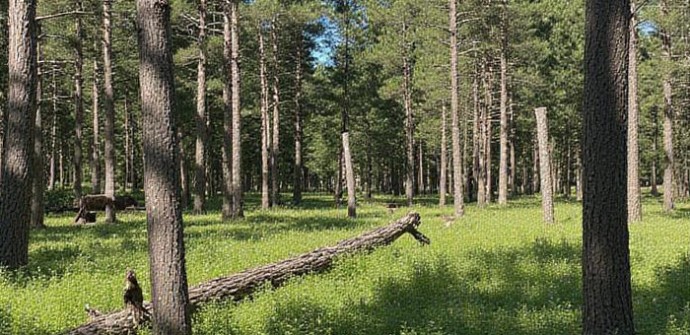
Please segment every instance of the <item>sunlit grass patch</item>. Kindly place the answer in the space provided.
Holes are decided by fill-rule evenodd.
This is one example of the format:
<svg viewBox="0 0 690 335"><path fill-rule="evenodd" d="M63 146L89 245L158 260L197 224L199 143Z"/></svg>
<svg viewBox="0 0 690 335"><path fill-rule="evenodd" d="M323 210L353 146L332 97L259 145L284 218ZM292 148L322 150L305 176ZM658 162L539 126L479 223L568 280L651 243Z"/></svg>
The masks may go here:
<svg viewBox="0 0 690 335"><path fill-rule="evenodd" d="M307 195L303 206L283 206L276 210L262 211L255 206L256 196L251 195L245 220L222 223L219 211L184 216L189 285L283 259L354 236L403 216L409 209L421 212L423 224L420 228L433 242L424 248L407 236L391 245L366 254L341 257L330 272L292 279L277 291L267 287L241 303L221 302L201 307L193 313L194 334L360 334L364 335L395 334L580 334L581 284L581 208L578 203L561 201L556 204L556 225L543 225L539 198L530 197L515 199L506 207L494 205L480 209L469 203L465 218L451 220L452 207L438 208L432 196L413 208L401 207L390 214L384 203L404 200L381 196L369 201L361 201L356 221L346 218L346 208L336 209L330 195ZM145 214L122 212L117 225L73 226L70 215L48 216L48 230L31 232L30 266L15 272L0 271L0 334L51 334L85 322L84 303L105 311L120 309L125 269L134 268L145 290L145 298L150 298ZM684 215L665 216L655 198L645 198L643 221L630 225L635 317L639 334L690 334L690 231ZM690 206L680 203L681 213Z"/></svg>

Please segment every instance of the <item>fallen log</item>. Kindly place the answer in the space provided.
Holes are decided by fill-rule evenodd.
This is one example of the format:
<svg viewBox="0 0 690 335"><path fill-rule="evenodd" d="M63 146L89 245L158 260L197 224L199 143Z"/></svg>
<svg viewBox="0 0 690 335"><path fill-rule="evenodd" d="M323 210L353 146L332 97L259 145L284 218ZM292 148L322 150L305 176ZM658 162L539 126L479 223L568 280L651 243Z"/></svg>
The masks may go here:
<svg viewBox="0 0 690 335"><path fill-rule="evenodd" d="M378 228L351 239L344 240L333 246L320 248L308 253L275 263L246 270L242 272L224 277L217 278L190 288L189 293L190 303L195 307L208 302L226 299L237 301L241 300L249 296L266 283L270 283L276 288L292 277L310 273L322 272L330 268L336 257L364 250L369 250L392 243L405 233L409 233L418 241L423 244L429 244L430 240L416 229L421 223L420 215L414 212L386 226ZM141 325L144 320L134 320L133 315L125 310L95 317L88 323L66 332L71 335L117 335L132 334L137 324ZM152 307L150 303L145 303L143 308L151 315Z"/></svg>

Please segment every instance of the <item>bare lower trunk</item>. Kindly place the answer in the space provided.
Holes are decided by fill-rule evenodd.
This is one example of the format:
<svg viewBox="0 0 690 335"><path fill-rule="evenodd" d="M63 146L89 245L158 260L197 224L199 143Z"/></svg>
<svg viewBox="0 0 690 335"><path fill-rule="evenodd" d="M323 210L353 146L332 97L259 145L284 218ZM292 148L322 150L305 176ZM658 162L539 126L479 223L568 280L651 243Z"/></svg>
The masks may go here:
<svg viewBox="0 0 690 335"><path fill-rule="evenodd" d="M346 183L348 194L348 217L352 218L356 218L356 190L354 173L352 159L350 149L349 132L345 132L342 134L343 152L343 156L345 168L346 179Z"/></svg>
<svg viewBox="0 0 690 335"><path fill-rule="evenodd" d="M51 153L50 157L49 178L48 189L53 190L55 187L57 177L56 173L57 139L57 126L59 115L58 117L57 102L57 91L56 70L57 69L53 68L52 75L52 118L51 141Z"/></svg>
<svg viewBox="0 0 690 335"><path fill-rule="evenodd" d="M99 102L98 97L99 93L98 76L98 62L94 59L94 73L92 91L92 99L93 135L91 145L91 182L92 186L91 190L92 194L100 194L101 190L100 179L101 181L100 170L100 154L99 115Z"/></svg>
<svg viewBox="0 0 690 335"><path fill-rule="evenodd" d="M551 171L551 163L548 140L549 142L547 119L546 112L546 108L537 108L535 111L537 123L540 169L541 189L543 213L543 218L546 223L554 223L553 190L553 185Z"/></svg>
<svg viewBox="0 0 690 335"><path fill-rule="evenodd" d="M114 99L113 82L112 59L111 28L111 4L112 0L104 0L103 5L103 46L104 88L104 99L105 121L104 133L105 145L104 149L105 167L105 195L113 199L115 195L115 168L116 164L115 147L115 120ZM106 206L105 215L105 221L108 223L114 223L116 219L115 209L111 206ZM128 115L127 102L125 99L125 114ZM133 172L135 167L131 166Z"/></svg>
<svg viewBox="0 0 690 335"><path fill-rule="evenodd" d="M637 73L637 21L634 13L630 20L629 64L628 81L629 85L628 92L628 131L627 135L628 149L627 155L628 165L627 188L628 222L636 222L641 220L641 199L639 179L639 157L638 134L639 110L638 106ZM631 1L631 12L635 13L635 5Z"/></svg>
<svg viewBox="0 0 690 335"><path fill-rule="evenodd" d="M584 98L582 112L583 133L582 138L584 178L582 270L583 307L582 312L583 335L615 334L620 335L636 334L634 326L630 267L626 188L627 174L626 115L628 111L628 52L630 8L628 1L586 0L586 10Z"/></svg>
<svg viewBox="0 0 690 335"><path fill-rule="evenodd" d="M452 150L453 178L454 212L454 216L457 218L464 216L464 203L462 167L463 163L462 156L463 155L460 140L460 133L459 124L460 118L459 114L458 69L458 55L457 46L458 42L457 19L457 4L456 0L449 0L450 9L449 12L450 48L451 106L451 124Z"/></svg>
<svg viewBox="0 0 690 335"><path fill-rule="evenodd" d="M442 109L441 120L441 145L440 164L439 171L440 175L439 180L439 206L444 207L446 204L447 182L447 147L446 124L446 106L444 102ZM456 0L449 0L454 1Z"/></svg>
<svg viewBox="0 0 690 335"><path fill-rule="evenodd" d="M231 66L232 92L232 120L233 124L232 131L232 142L233 198L233 218L241 218L244 216L243 211L243 195L242 180L241 157L241 117L240 94L240 79L239 54L240 50L239 39L239 15L238 10L239 0L226 0L226 11L224 14L230 16L231 30Z"/></svg>
<svg viewBox="0 0 690 335"><path fill-rule="evenodd" d="M402 84L405 113L406 145L406 155L407 159L406 170L406 195L408 207L413 204L414 192L415 155L414 140L414 128L415 128L411 97L411 66L406 54L403 57L403 80ZM406 28L403 28L403 35L405 33Z"/></svg>
<svg viewBox="0 0 690 335"><path fill-rule="evenodd" d="M653 120L653 129L652 152L652 163L650 175L651 191L651 196L658 196L659 194L658 189L657 170L658 154L657 156L658 146L658 109L653 107L651 111Z"/></svg>
<svg viewBox="0 0 690 335"><path fill-rule="evenodd" d="M206 147L208 143L208 131L207 126L208 120L206 108L206 60L207 56L206 47L206 0L198 0L199 26L198 38L197 42L199 50L197 73L196 117L196 139L195 162L194 199L194 213L198 214L205 213L206 187L207 180L206 171L207 167L206 156Z"/></svg>
<svg viewBox="0 0 690 335"><path fill-rule="evenodd" d="M31 209L31 219L30 224L31 228L38 229L45 228L44 219L44 214L45 210L44 201L45 181L43 144L44 140L43 135L42 106L41 102L42 92L42 67L37 65L36 91L34 141L33 163L31 164L33 177L32 186ZM37 55L39 62L42 57L40 41L36 41ZM37 24L37 35L40 35L40 25Z"/></svg>
<svg viewBox="0 0 690 335"><path fill-rule="evenodd" d="M181 192L181 196L180 201L182 210L189 208L191 196L190 186L189 179L188 175L189 175L186 156L186 151L183 144L183 136L179 131L178 133L179 161L179 166L181 186L180 185Z"/></svg>
<svg viewBox="0 0 690 335"><path fill-rule="evenodd" d="M294 119L294 125L295 161L293 176L293 204L300 204L302 199L302 146L302 110L301 106L302 86L302 75L303 41L302 32L300 29L296 37L298 42L297 49L295 75L295 93L294 100L295 106ZM370 178L367 184L369 188L367 194L370 195Z"/></svg>
<svg viewBox="0 0 690 335"><path fill-rule="evenodd" d="M173 118L175 108L174 82L170 32L170 5L164 0L137 0L137 20L139 31L140 85L143 121L145 191L147 211L147 224L153 309L151 313L153 320L153 335L191 335L191 324L185 263L185 253L183 233L182 211L180 207L180 185L178 148L176 128Z"/></svg>
<svg viewBox="0 0 690 335"><path fill-rule="evenodd" d="M279 171L279 160L280 144L280 93L279 89L280 87L279 76L280 66L278 58L278 53L277 20L274 18L272 22L271 31L271 39L273 54L273 117L271 155L271 190L272 194L271 199L272 204L277 205L281 203L280 196Z"/></svg>
<svg viewBox="0 0 690 335"><path fill-rule="evenodd" d="M222 219L225 221L231 219L233 214L233 187L232 156L232 110L232 84L230 79L227 75L223 75L223 137L222 160L223 190ZM223 69L226 74L231 72L231 57L232 59L231 45L232 41L230 19L228 15L223 15L223 39L224 43L223 50Z"/></svg>
<svg viewBox="0 0 690 335"><path fill-rule="evenodd" d="M487 205L493 201L493 181L492 158L492 149L491 144L493 135L492 122L493 98L492 92L493 86L493 70L490 63L490 60L487 60L486 85L484 86L485 92L485 99L486 105L484 125L485 127L485 133L484 138L485 144L484 148L485 176L486 176L485 183L486 192L485 193L485 201Z"/></svg>
<svg viewBox="0 0 690 335"><path fill-rule="evenodd" d="M672 102L672 94L671 73L667 69L662 82L665 107L664 110L663 135L664 161L664 167L663 184L664 188L663 207L664 212L671 212L674 208L673 186L674 184L674 163L673 140L673 132L674 112ZM660 32L662 39L662 58L667 62L671 62L671 37L667 29L662 28ZM660 6L663 17L668 17L668 6L666 1L660 1Z"/></svg>
<svg viewBox="0 0 690 335"><path fill-rule="evenodd" d="M509 137L508 100L508 81L507 77L508 67L507 63L508 41L507 4L507 0L502 0L503 8L501 23L501 32L500 73L500 118L499 169L498 198L499 205L503 205L507 204L508 190L508 170L509 150L508 135Z"/></svg>
<svg viewBox="0 0 690 335"><path fill-rule="evenodd" d="M269 91L267 77L266 60L264 44L264 40L261 23L258 28L259 54L260 77L261 91L261 163L261 209L268 209L271 203L270 196L269 180L270 176L269 170L270 166L269 139L270 141L270 125L268 107L269 109Z"/></svg>
<svg viewBox="0 0 690 335"><path fill-rule="evenodd" d="M82 20L81 16L77 15L75 24L76 36L74 43L75 49L75 65L74 84L75 89L74 93L75 115L75 137L73 162L74 174L73 186L76 199L82 197L82 178L83 174L82 163L83 156L82 152L83 136L82 128L83 124L83 53L82 42L84 39L84 35L82 27ZM77 0L77 10L83 10L83 6L81 0Z"/></svg>
<svg viewBox="0 0 690 335"><path fill-rule="evenodd" d="M35 25L36 5L35 1L11 0L9 4L9 15L8 47L10 51L7 64L9 73L15 74L9 79L7 108L5 118L8 125L3 146L4 154L0 173L2 182L0 194L0 248L0 266L15 269L28 263L29 228L28 224L31 214L31 200L32 178L30 171L33 158L33 135L36 98L36 44Z"/></svg>

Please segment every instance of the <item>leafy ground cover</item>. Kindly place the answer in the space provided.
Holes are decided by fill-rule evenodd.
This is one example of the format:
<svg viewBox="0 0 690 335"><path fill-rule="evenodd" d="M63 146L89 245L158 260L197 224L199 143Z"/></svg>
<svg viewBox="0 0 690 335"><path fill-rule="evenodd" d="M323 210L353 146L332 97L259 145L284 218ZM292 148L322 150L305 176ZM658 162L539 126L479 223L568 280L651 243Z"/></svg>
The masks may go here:
<svg viewBox="0 0 690 335"><path fill-rule="evenodd" d="M453 208L438 209L435 198L423 198L414 209L422 213L422 230L433 242L424 248L407 236L392 245L364 255L343 257L330 272L293 279L279 290L265 289L242 303L216 303L194 311L194 334L360 334L365 335L410 334L580 334L580 297L581 207L577 202L558 201L556 208L557 224L546 226L541 223L540 201L535 198L514 199L508 207L468 208L466 217L449 226L446 222ZM118 213L119 224L74 227L68 214L47 217L48 230L31 232L30 265L19 272L0 272L0 334L52 334L87 321L83 308L85 303L105 311L120 309L125 269L134 268L146 292L149 286L145 216L141 213ZM391 214L382 204L393 199L382 196L360 204L358 220L347 220L346 209L335 209L328 195L308 195L303 206L269 211L256 210L256 197L250 197L246 220L223 224L217 211L204 215L185 215L188 277L191 285L216 277L276 261L348 238L402 216L409 209L405 207ZM631 225L631 252L635 317L639 334L690 334L690 205L681 203L674 216L662 216L657 198L644 199L644 221Z"/></svg>

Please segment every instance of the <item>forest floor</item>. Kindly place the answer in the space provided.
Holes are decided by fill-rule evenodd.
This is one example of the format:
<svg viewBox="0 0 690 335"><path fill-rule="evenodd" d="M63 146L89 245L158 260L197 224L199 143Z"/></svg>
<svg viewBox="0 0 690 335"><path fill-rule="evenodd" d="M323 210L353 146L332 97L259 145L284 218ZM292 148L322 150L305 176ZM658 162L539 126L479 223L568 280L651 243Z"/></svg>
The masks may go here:
<svg viewBox="0 0 690 335"><path fill-rule="evenodd" d="M326 273L295 278L277 290L263 289L251 299L238 303L219 303L201 308L193 314L194 335L239 334L340 334L344 335L421 334L507 334L580 334L581 282L581 205L563 200L556 203L556 225L543 225L539 198L512 199L509 206L480 209L471 203L465 217L448 226L445 220L452 212L452 207L438 208L435 198L421 198L413 210L420 211L423 222L419 230L431 238L431 246L422 247L407 235L388 247L338 260L334 268ZM145 214L121 212L118 225L73 226L71 213L47 217L48 229L30 233L30 265L19 272L0 272L0 334L53 334L85 322L84 303L104 311L121 309L124 274L129 267L135 270L144 289L145 299L150 299ZM307 195L302 207L259 212L256 195L250 196L244 221L222 224L218 210L205 215L184 215L189 285L283 259L348 238L403 216L408 207L389 213L383 204L394 199L379 195L373 202L361 201L357 220L346 219L346 209L335 209L329 195ZM690 334L690 203L680 204L673 216L662 216L660 198L644 198L643 222L630 225L634 311L638 334Z"/></svg>

